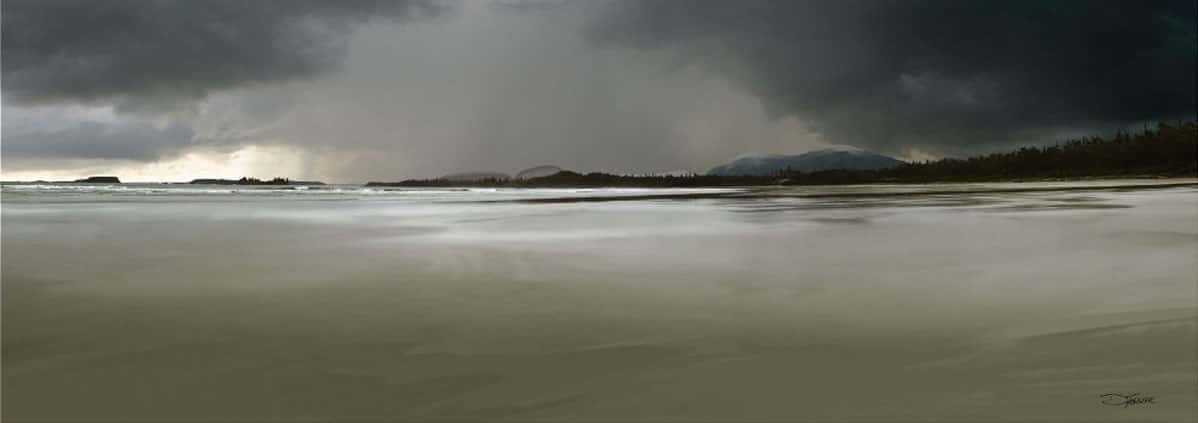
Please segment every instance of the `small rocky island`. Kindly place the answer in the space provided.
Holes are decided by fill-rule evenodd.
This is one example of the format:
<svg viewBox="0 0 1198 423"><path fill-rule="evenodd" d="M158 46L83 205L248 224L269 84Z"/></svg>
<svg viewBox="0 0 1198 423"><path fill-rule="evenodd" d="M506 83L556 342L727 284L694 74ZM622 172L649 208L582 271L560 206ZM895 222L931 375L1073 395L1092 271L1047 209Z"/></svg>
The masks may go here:
<svg viewBox="0 0 1198 423"><path fill-rule="evenodd" d="M189 184L226 185L325 185L325 183L318 181L307 181L291 180L287 178L278 177L268 180L262 180L255 178L243 177L235 180L231 179L205 178L195 179L189 182Z"/></svg>
<svg viewBox="0 0 1198 423"><path fill-rule="evenodd" d="M121 183L118 177L114 176L93 176L85 178L74 180L73 183L104 183L117 184Z"/></svg>

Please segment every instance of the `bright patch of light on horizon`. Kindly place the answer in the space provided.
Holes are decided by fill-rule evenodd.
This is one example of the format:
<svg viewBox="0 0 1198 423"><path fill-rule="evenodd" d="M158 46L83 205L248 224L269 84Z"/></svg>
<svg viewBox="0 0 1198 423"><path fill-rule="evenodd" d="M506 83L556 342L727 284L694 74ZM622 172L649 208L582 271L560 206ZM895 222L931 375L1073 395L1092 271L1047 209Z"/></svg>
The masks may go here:
<svg viewBox="0 0 1198 423"><path fill-rule="evenodd" d="M311 177L308 173L309 153L292 147L248 145L233 152L194 151L174 158L148 163L121 161L111 162L107 161L93 162L65 169L22 171L0 171L0 180L13 181L56 180L70 180L93 176L106 175L117 176L124 182L185 182L198 178L217 178L236 179L244 176L265 179L276 177L287 177L293 179L307 179Z"/></svg>

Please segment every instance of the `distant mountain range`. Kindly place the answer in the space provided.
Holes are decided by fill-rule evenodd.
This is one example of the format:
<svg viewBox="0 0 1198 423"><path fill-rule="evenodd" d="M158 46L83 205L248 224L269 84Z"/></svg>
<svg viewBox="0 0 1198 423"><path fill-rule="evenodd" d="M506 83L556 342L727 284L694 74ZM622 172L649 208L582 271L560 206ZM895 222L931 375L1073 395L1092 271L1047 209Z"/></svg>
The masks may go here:
<svg viewBox="0 0 1198 423"><path fill-rule="evenodd" d="M893 168L905 163L897 159L850 146L833 146L828 148L812 151L796 155L748 155L739 157L731 162L714 167L707 172L708 175L721 176L766 176L775 175L785 171L811 172L837 169L860 170L869 170Z"/></svg>
<svg viewBox="0 0 1198 423"><path fill-rule="evenodd" d="M528 179L549 176L556 174L562 171L563 169L559 167L550 165L542 165L523 170L516 174L516 179Z"/></svg>

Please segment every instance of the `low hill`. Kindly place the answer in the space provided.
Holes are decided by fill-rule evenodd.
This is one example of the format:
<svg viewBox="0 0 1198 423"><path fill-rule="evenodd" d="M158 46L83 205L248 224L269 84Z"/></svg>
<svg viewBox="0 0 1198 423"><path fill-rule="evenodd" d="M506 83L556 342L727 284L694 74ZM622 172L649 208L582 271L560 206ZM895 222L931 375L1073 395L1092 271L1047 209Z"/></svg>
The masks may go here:
<svg viewBox="0 0 1198 423"><path fill-rule="evenodd" d="M717 166L708 171L707 175L728 176L768 176L787 171L802 172L812 172L841 169L848 170L872 170L893 168L905 163L897 159L850 146L834 146L829 148L812 151L796 155L760 155L742 156L729 163Z"/></svg>
<svg viewBox="0 0 1198 423"><path fill-rule="evenodd" d="M560 167L549 165L542 165L523 170L518 173L515 178L521 180L542 177L553 175L564 170Z"/></svg>

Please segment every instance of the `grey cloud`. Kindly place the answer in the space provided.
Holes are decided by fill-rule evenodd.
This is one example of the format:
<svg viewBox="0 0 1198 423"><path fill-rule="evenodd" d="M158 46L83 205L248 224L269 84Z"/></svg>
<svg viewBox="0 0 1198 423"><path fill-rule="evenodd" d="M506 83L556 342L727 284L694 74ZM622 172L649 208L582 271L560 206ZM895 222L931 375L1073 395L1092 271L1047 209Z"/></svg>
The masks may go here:
<svg viewBox="0 0 1198 423"><path fill-rule="evenodd" d="M947 152L969 151L979 145L1022 141L1076 127L1098 127L1194 115L1196 58L1195 1L897 1L755 1L733 2L679 1L626 1L603 3L603 12L587 31L597 44L672 53L680 64L701 66L734 80L762 99L776 116L796 115L835 142L861 145L893 152L912 146Z"/></svg>
<svg viewBox="0 0 1198 423"><path fill-rule="evenodd" d="M439 14L446 6L433 0L339 0L335 1L229 0L182 1L157 0L7 0L2 3L3 85L5 99L19 104L115 100L123 111L169 106L203 97L212 90L311 76L336 68L345 57L346 36L354 25L375 18L398 19Z"/></svg>
<svg viewBox="0 0 1198 423"><path fill-rule="evenodd" d="M160 127L146 123L109 123L90 121L82 121L66 127L52 130L17 133L6 131L0 149L5 161L30 158L103 159L150 161L178 152L191 145L194 134L191 128L176 123Z"/></svg>

